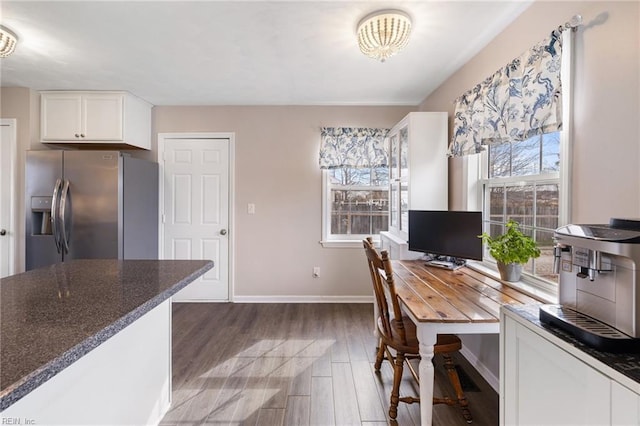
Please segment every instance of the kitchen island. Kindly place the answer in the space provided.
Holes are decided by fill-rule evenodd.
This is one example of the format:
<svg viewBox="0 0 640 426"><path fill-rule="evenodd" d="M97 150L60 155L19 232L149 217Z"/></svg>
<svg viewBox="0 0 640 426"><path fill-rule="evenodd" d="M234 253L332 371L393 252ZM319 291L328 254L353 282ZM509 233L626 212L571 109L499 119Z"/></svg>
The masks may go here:
<svg viewBox="0 0 640 426"><path fill-rule="evenodd" d="M11 421L26 424L150 424L159 422L170 404L171 388L171 296L213 267L213 262L202 260L76 260L4 278L0 282L0 407L2 422Z"/></svg>

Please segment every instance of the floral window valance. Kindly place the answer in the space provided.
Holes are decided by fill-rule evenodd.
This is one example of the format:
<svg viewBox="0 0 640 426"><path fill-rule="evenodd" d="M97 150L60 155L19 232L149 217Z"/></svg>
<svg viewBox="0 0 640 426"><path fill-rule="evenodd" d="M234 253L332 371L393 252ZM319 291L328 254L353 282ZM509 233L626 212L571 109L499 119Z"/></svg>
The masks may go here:
<svg viewBox="0 0 640 426"><path fill-rule="evenodd" d="M559 131L562 127L562 94L560 73L562 52L562 38L560 30L555 30L550 37L539 43L466 93L456 100L455 105L453 133L448 156L460 156L477 153L483 150L483 145L508 141L523 141L535 135Z"/></svg>
<svg viewBox="0 0 640 426"><path fill-rule="evenodd" d="M371 168L388 166L388 156L385 138L390 129L331 127L322 127L321 132L321 139L319 165L321 169L346 168Z"/></svg>

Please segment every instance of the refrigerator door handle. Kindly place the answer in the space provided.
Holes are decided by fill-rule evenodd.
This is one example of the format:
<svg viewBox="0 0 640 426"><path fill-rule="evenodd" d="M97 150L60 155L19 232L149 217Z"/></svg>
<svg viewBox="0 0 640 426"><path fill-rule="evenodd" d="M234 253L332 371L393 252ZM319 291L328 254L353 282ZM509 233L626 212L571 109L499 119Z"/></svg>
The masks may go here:
<svg viewBox="0 0 640 426"><path fill-rule="evenodd" d="M66 214L67 210L67 206L69 198L69 187L70 183L69 180L65 180L64 184L60 198L60 221L61 227L60 234L62 241L62 247L64 250L64 254L68 254L69 250L71 224L67 222Z"/></svg>
<svg viewBox="0 0 640 426"><path fill-rule="evenodd" d="M58 201L60 196L60 192L62 185L62 180L57 178L55 185L52 197L51 208L51 215L52 231L56 248L58 253L61 253L62 245L61 247L60 235L58 227L59 222L59 218Z"/></svg>

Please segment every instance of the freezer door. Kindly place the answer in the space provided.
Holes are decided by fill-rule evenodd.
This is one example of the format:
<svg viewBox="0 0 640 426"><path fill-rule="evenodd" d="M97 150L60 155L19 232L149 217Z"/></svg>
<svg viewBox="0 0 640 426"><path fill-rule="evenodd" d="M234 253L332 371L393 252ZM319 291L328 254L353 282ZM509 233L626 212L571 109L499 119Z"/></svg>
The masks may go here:
<svg viewBox="0 0 640 426"><path fill-rule="evenodd" d="M63 177L62 163L63 165L62 151L48 150L50 151L28 151L26 157L25 180L25 264L26 270L34 269L51 265L62 261L62 256L57 249L51 221L52 213L53 196L57 180Z"/></svg>
<svg viewBox="0 0 640 426"><path fill-rule="evenodd" d="M64 179L69 182L69 186L65 201L66 205L65 211L61 211L61 217L65 218L64 229L65 246L68 250L63 259L118 258L118 213L120 196L119 191L119 167L120 153L116 151L64 151Z"/></svg>

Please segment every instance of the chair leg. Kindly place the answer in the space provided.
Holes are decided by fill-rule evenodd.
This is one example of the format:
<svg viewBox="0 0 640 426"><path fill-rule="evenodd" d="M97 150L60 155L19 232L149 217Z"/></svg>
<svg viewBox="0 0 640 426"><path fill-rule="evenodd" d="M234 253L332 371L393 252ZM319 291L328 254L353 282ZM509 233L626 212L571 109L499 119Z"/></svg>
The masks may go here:
<svg viewBox="0 0 640 426"><path fill-rule="evenodd" d="M376 360L374 366L376 372L379 372L381 367L382 362L385 356L386 345L380 339L376 358Z"/></svg>
<svg viewBox="0 0 640 426"><path fill-rule="evenodd" d="M443 356L445 362L444 367L446 368L450 381L453 386L455 390L458 402L461 408L465 419L467 423L472 423L472 417L470 412L468 408L468 402L463 392L459 377L455 368L454 364L450 355L445 353Z"/></svg>
<svg viewBox="0 0 640 426"><path fill-rule="evenodd" d="M397 415L397 407L400 399L399 394L399 389L403 374L404 354L399 352L395 356L394 370L393 385L390 402L389 415L391 419L396 419Z"/></svg>

